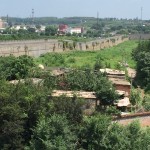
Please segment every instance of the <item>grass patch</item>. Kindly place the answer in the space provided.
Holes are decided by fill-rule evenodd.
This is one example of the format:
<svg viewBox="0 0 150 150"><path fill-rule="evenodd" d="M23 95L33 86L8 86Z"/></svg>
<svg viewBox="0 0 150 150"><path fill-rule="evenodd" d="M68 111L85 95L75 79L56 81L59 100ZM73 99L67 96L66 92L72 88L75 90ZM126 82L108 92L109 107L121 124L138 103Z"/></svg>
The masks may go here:
<svg viewBox="0 0 150 150"><path fill-rule="evenodd" d="M119 62L127 62L130 68L135 68L136 64L133 60L131 56L131 53L133 49L137 47L138 43L137 41L127 41L125 42L120 44L116 46L97 51L75 51L60 53L49 53L45 54L35 60L38 64L41 63L45 65L50 67L54 66L67 67L80 67L88 65L88 66L93 67L97 59L99 59L99 57L103 59L103 63L105 64L109 64L111 67L112 68L116 68L116 66L118 63Z"/></svg>

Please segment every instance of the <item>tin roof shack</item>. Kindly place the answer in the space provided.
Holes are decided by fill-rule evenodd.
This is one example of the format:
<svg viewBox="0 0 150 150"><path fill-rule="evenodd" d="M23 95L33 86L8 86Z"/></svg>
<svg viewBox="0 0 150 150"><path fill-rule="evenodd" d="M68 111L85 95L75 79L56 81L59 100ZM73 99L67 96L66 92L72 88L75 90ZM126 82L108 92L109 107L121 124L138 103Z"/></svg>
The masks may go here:
<svg viewBox="0 0 150 150"><path fill-rule="evenodd" d="M100 72L105 73L106 73L107 76L110 77L118 78L125 79L125 71L117 70L106 68L104 69L100 69Z"/></svg>
<svg viewBox="0 0 150 150"><path fill-rule="evenodd" d="M43 75L42 73L42 78L46 77L45 76L45 74L49 73L48 74L50 73L51 76L58 77L58 78L61 77L59 78L64 77L65 74L71 71L69 70L71 69L60 67L44 67L44 69L42 71Z"/></svg>
<svg viewBox="0 0 150 150"><path fill-rule="evenodd" d="M52 97L59 97L63 95L66 95L64 96L72 98L76 95L78 98L82 98L85 99L85 104L82 108L85 115L86 113L87 115L91 114L95 111L95 107L97 103L97 99L95 93L95 92L78 91L70 91L58 90L54 90L52 93Z"/></svg>
<svg viewBox="0 0 150 150"><path fill-rule="evenodd" d="M16 85L19 83L23 83L28 82L32 83L36 85L40 85L43 84L43 79L37 78L30 78L26 79L14 80L9 81L9 83Z"/></svg>
<svg viewBox="0 0 150 150"><path fill-rule="evenodd" d="M128 82L125 78L125 71L115 70L107 68L105 69L100 69L100 72L106 73L106 74L108 78L113 84L115 86L116 90L125 91L129 97L130 93L131 86L130 82Z"/></svg>
<svg viewBox="0 0 150 150"><path fill-rule="evenodd" d="M131 86L130 82L129 82L124 79L114 78L110 77L112 78L108 77L111 82L112 82L116 89L116 90L125 91L128 96L130 95Z"/></svg>
<svg viewBox="0 0 150 150"><path fill-rule="evenodd" d="M65 69L59 68L54 68L50 70L52 76L58 77L62 77L65 73Z"/></svg>
<svg viewBox="0 0 150 150"><path fill-rule="evenodd" d="M116 90L119 95L120 99L119 97L119 101L118 99L116 103L113 104L122 112L124 112L128 109L126 108L129 108L131 104L128 96L129 96L127 92L123 91Z"/></svg>

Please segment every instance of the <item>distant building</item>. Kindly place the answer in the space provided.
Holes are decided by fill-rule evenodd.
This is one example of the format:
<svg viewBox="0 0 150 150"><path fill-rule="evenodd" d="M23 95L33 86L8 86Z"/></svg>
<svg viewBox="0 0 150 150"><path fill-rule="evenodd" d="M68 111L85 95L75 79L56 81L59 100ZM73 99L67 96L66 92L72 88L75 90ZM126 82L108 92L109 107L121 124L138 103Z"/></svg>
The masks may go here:
<svg viewBox="0 0 150 150"><path fill-rule="evenodd" d="M0 20L0 29L5 29L8 25L9 24L1 19Z"/></svg>
<svg viewBox="0 0 150 150"><path fill-rule="evenodd" d="M130 82L128 82L128 81L124 79L116 78L108 77L111 82L112 82L116 89L117 90L125 91L127 96L131 95L130 94L131 86Z"/></svg>
<svg viewBox="0 0 150 150"><path fill-rule="evenodd" d="M45 31L46 27L46 26L41 25L40 31L43 32Z"/></svg>
<svg viewBox="0 0 150 150"><path fill-rule="evenodd" d="M58 33L61 34L66 34L69 27L67 26L69 25L62 24L60 26L59 24Z"/></svg>
<svg viewBox="0 0 150 150"><path fill-rule="evenodd" d="M0 28L3 28L3 23L1 19L0 20Z"/></svg>
<svg viewBox="0 0 150 150"><path fill-rule="evenodd" d="M17 30L17 31L21 29L26 30L27 30L27 27L23 25L14 25L16 26L12 26L11 29Z"/></svg>
<svg viewBox="0 0 150 150"><path fill-rule="evenodd" d="M74 33L79 34L83 33L83 28L81 27L76 27L74 28L70 28L69 33L73 34Z"/></svg>
<svg viewBox="0 0 150 150"><path fill-rule="evenodd" d="M64 34L68 33L73 34L73 33L80 34L84 32L84 28L82 27L77 27L71 28L73 27L68 27L68 25L62 24L60 26L59 24L58 33L60 34Z"/></svg>
<svg viewBox="0 0 150 150"><path fill-rule="evenodd" d="M100 72L106 73L106 74L108 78L113 84L115 86L116 90L125 91L128 96L130 95L131 86L130 82L125 79L125 71L115 70L107 68L103 69L100 69Z"/></svg>

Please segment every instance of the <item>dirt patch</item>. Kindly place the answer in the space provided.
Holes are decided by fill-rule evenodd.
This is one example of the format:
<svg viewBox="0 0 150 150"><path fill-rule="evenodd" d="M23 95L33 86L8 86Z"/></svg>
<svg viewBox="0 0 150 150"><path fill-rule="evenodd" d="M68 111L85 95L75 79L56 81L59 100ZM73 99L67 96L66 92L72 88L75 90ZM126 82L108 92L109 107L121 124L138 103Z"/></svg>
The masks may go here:
<svg viewBox="0 0 150 150"><path fill-rule="evenodd" d="M131 122L135 120L139 120L140 123L142 127L145 127L150 126L150 116L145 116L143 117L134 118L130 119L132 118L118 120L117 122L123 125L127 125L131 123Z"/></svg>

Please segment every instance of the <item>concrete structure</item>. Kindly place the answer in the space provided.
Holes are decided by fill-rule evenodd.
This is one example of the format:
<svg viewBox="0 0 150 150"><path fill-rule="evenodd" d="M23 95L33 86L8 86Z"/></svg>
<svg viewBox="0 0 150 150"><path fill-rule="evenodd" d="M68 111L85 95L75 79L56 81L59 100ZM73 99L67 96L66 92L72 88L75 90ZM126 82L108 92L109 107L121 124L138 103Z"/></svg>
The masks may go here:
<svg viewBox="0 0 150 150"><path fill-rule="evenodd" d="M137 34L133 34L129 35L129 39L132 40L150 40L150 34L146 34L142 33L141 34L139 33Z"/></svg>
<svg viewBox="0 0 150 150"><path fill-rule="evenodd" d="M142 112L144 113L129 114L125 115L121 115L121 117L114 119L114 121L119 123L123 125L127 125L136 120L138 120L140 123L142 127L146 127L150 126L150 112Z"/></svg>
<svg viewBox="0 0 150 150"><path fill-rule="evenodd" d="M0 18L0 29L3 28L3 22Z"/></svg>
<svg viewBox="0 0 150 150"><path fill-rule="evenodd" d="M100 69L100 72L105 73L106 73L108 77L117 78L123 78L124 80L125 76L125 71L118 70L106 68L104 69Z"/></svg>
<svg viewBox="0 0 150 150"><path fill-rule="evenodd" d="M1 19L0 20L0 29L5 29L8 25L9 24Z"/></svg>
<svg viewBox="0 0 150 150"><path fill-rule="evenodd" d="M54 90L52 94L52 97L58 97L62 95L65 95L67 97L74 97L74 95L75 95L80 98L88 99L92 99L95 100L96 99L95 92L91 92L81 91L68 91L58 90Z"/></svg>
<svg viewBox="0 0 150 150"><path fill-rule="evenodd" d="M127 107L131 105L131 104L128 97L126 97L124 98L119 100L117 104L116 103L117 107Z"/></svg>
<svg viewBox="0 0 150 150"><path fill-rule="evenodd" d="M83 33L83 28L79 27L75 27L77 28L70 28L68 32L72 34L75 33L75 34L79 34Z"/></svg>
<svg viewBox="0 0 150 150"><path fill-rule="evenodd" d="M124 79L114 78L110 78L108 79L112 82L116 89L117 90L125 91L129 97L130 94L131 86L131 84L129 82Z"/></svg>
<svg viewBox="0 0 150 150"><path fill-rule="evenodd" d="M16 56L25 55L25 54L31 56L38 57L42 54L44 54L50 52L58 52L69 51L70 49L70 47L63 48L63 42L61 42L57 40L24 40L22 41L1 41L0 44L0 56L7 56L12 55ZM108 48L119 44L123 42L128 40L128 38L124 38L121 36L117 36L115 37L104 39L99 39L94 41L86 42L77 42L75 48L75 50L89 51L94 50L100 50L104 48ZM72 43L73 45L73 41L71 41L68 43ZM65 42L67 42L66 40Z"/></svg>
<svg viewBox="0 0 150 150"><path fill-rule="evenodd" d="M83 113L87 115L88 115L92 114L95 110L97 104L97 100L96 97L95 92L78 91L68 91L58 90L54 90L51 96L54 97L59 97L63 95L67 96L65 97L74 98L72 97L77 96L78 98L82 98L86 101L85 102L84 106L82 106Z"/></svg>
<svg viewBox="0 0 150 150"><path fill-rule="evenodd" d="M107 68L105 69L100 69L101 72L106 73L106 74L108 78L113 84L115 86L116 90L124 91L126 94L127 95L129 96L130 94L131 85L130 82L128 82L125 78L125 71L115 70Z"/></svg>
<svg viewBox="0 0 150 150"><path fill-rule="evenodd" d="M21 29L26 30L27 30L27 27L24 25L15 25L11 27L12 30L16 30L17 31Z"/></svg>

